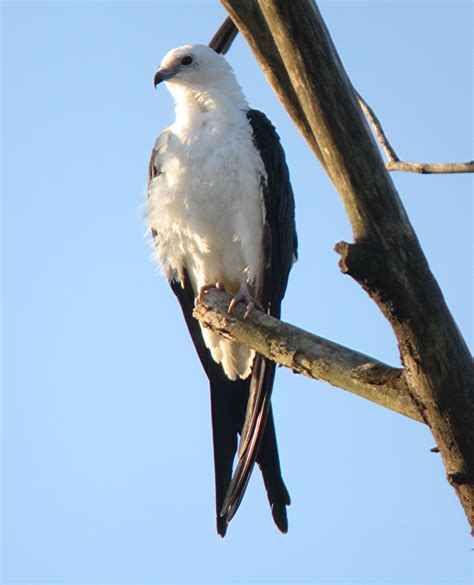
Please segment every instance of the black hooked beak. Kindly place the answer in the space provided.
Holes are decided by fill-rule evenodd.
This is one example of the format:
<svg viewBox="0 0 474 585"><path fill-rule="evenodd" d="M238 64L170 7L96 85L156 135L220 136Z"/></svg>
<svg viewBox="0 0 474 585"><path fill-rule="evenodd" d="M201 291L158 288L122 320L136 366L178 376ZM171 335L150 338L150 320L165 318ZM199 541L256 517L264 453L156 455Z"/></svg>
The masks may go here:
<svg viewBox="0 0 474 585"><path fill-rule="evenodd" d="M154 87L156 88L159 83L174 76L176 71L165 69L166 68L162 68L157 71L156 72L153 79Z"/></svg>

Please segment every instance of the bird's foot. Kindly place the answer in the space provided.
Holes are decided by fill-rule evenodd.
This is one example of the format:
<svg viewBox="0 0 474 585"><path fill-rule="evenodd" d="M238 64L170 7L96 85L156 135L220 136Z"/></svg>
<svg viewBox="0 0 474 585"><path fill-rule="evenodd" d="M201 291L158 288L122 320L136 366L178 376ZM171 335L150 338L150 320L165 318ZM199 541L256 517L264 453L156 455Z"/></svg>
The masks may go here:
<svg viewBox="0 0 474 585"><path fill-rule="evenodd" d="M236 307L239 302L244 302L246 305L246 310L244 315L244 319L246 319L250 313L253 308L264 311L262 305L256 300L252 297L249 289L247 283L242 283L238 292L232 299L228 307L228 314Z"/></svg>
<svg viewBox="0 0 474 585"><path fill-rule="evenodd" d="M199 290L199 293L195 300L195 302L202 302L205 294L209 290L214 288L220 291L225 291L224 285L220 282L219 281L215 283L204 284Z"/></svg>

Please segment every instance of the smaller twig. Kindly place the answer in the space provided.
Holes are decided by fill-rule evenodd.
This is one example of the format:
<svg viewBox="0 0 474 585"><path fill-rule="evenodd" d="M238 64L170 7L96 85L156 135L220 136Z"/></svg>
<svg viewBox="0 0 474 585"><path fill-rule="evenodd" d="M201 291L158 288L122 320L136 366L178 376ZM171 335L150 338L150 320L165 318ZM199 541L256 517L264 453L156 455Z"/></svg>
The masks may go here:
<svg viewBox="0 0 474 585"><path fill-rule="evenodd" d="M386 169L390 171L398 171L413 172L423 174L435 174L470 173L474 173L474 161L470 161L462 163L424 163L400 161L388 161L386 164Z"/></svg>
<svg viewBox="0 0 474 585"><path fill-rule="evenodd" d="M360 105L370 124L379 143L387 158L386 169L390 171L398 171L413 172L423 174L460 173L474 173L474 161L470 161L461 163L426 163L401 161L393 148L389 142L386 136L381 123L373 110L356 90L354 90Z"/></svg>
<svg viewBox="0 0 474 585"><path fill-rule="evenodd" d="M440 451L438 447L436 446L435 446L430 449L430 452L435 453L439 453Z"/></svg>
<svg viewBox="0 0 474 585"><path fill-rule="evenodd" d="M389 142L385 134L381 123L373 110L356 90L354 90L359 103L371 126L381 147L385 153L389 162L395 162L400 160L398 156Z"/></svg>

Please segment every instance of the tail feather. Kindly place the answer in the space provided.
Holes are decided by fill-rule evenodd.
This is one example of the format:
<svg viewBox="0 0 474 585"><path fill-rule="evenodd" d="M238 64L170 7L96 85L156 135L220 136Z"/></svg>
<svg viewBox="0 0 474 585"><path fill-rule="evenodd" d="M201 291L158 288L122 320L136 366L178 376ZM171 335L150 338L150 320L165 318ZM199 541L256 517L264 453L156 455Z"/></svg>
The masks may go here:
<svg viewBox="0 0 474 585"><path fill-rule="evenodd" d="M241 403L246 394L245 381L232 382L225 375L220 367L211 365L209 373L210 385L212 425L214 452L216 515L217 531L222 538L226 534L228 519L221 516L220 512L231 481L233 462L237 449L237 436L241 429L244 415Z"/></svg>
<svg viewBox="0 0 474 585"><path fill-rule="evenodd" d="M272 409L270 408L267 419L265 431L256 460L261 471L271 508L274 521L277 526L282 533L287 533L288 529L287 510L285 508L291 504L291 499L282 477L281 471L273 416Z"/></svg>
<svg viewBox="0 0 474 585"><path fill-rule="evenodd" d="M231 381L225 374L221 366L214 361L204 342L200 325L192 316L195 294L190 285L188 274L185 270L180 282L170 281L171 286L180 303L190 333L201 362L210 382L211 408L214 451L217 532L221 537L225 536L228 524L238 509L246 489L255 461L261 469L274 520L280 530L285 533L288 528L286 513L286 507L291 502L281 475L277 445L270 401L275 369L274 364L257 355L252 376L244 380ZM233 462L237 451L237 438L240 433L243 439L243 448L232 479Z"/></svg>
<svg viewBox="0 0 474 585"><path fill-rule="evenodd" d="M220 514L229 523L237 511L245 493L255 462L257 462L262 472L263 477L274 520L278 528L285 533L288 529L286 506L290 504L290 498L282 478L273 417L270 400L275 370L275 364L266 361L261 356L257 356L254 366L252 381L249 388L250 397L246 400L247 405L239 452L239 459L227 492Z"/></svg>

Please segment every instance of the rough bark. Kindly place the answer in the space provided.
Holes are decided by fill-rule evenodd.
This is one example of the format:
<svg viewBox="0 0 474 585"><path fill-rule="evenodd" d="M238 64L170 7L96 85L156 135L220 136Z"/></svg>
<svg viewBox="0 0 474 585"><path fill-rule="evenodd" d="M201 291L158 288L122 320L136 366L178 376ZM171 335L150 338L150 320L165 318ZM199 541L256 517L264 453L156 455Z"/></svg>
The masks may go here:
<svg viewBox="0 0 474 585"><path fill-rule="evenodd" d="M402 368L394 368L368 356L325 339L282 321L260 311L254 310L245 318L246 308L241 304L236 306L229 314L227 310L231 297L222 291L211 289L205 295L202 302L195 305L194 316L205 326L225 337L242 343L254 349L260 354L293 371L346 390L415 420L423 422L416 405L411 398Z"/></svg>
<svg viewBox="0 0 474 585"><path fill-rule="evenodd" d="M238 0L221 0L250 44L270 82L314 151L340 195L352 225L354 242L337 244L337 250L341 255L341 270L355 279L377 304L391 324L397 338L409 391L421 417L430 427L443 459L449 481L458 495L470 523L474 529L474 395L472 381L472 358L433 276L357 100L356 96L318 9L311 0L262 0L242 3Z"/></svg>

